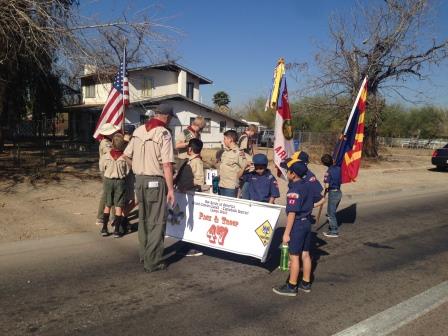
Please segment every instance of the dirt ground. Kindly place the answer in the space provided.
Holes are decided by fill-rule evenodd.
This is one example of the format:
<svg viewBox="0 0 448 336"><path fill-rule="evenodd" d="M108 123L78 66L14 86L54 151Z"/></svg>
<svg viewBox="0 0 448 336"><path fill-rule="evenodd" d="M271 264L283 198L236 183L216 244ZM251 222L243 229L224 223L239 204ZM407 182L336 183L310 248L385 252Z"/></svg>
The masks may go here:
<svg viewBox="0 0 448 336"><path fill-rule="evenodd" d="M95 162L83 162L78 165L72 163L33 172L9 172L5 170L0 175L0 242L34 239L80 232L97 232L98 228L95 224L99 195L102 188ZM393 149L383 149L381 160L375 161L364 160L359 177L358 182L343 186L343 193L356 195L364 193L402 188L425 187L431 186L440 187L448 183L448 172L438 172L433 170L430 163L431 151L425 150ZM306 148L312 155L311 168L318 178L322 179L325 167L316 163L321 154L311 148ZM210 167L215 152L207 149L202 156ZM286 185L285 181L280 181L280 188L283 196L286 190ZM272 159L272 150L259 149L259 152L265 152ZM284 204L284 199L280 198L278 203Z"/></svg>

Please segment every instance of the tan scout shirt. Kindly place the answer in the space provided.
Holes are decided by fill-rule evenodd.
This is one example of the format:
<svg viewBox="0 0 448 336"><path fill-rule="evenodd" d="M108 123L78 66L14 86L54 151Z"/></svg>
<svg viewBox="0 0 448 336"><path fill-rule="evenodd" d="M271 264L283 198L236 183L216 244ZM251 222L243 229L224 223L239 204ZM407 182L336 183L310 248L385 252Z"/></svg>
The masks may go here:
<svg viewBox="0 0 448 336"><path fill-rule="evenodd" d="M225 148L224 152L223 152L219 169L220 182L219 187L233 189L239 187L239 178L238 174L246 167L247 161L244 152L240 150L238 146L236 144L231 148Z"/></svg>
<svg viewBox="0 0 448 336"><path fill-rule="evenodd" d="M178 137L177 136L176 143L181 142L188 143L191 139L196 138L200 139L200 134L198 133L196 134L187 128L182 131ZM188 153L187 155L188 148L186 147L184 148L177 149L177 157L180 159L187 159L188 157Z"/></svg>
<svg viewBox="0 0 448 336"><path fill-rule="evenodd" d="M104 157L104 177L108 178L119 179L123 179L128 175L130 170L128 165L123 156L120 157L116 160L114 160L109 151Z"/></svg>
<svg viewBox="0 0 448 336"><path fill-rule="evenodd" d="M131 139L124 152L125 155L132 160L132 170L137 175L163 176L163 163L174 163L174 153L171 134L166 128L159 126L147 131L145 125L142 125L135 130Z"/></svg>
<svg viewBox="0 0 448 336"><path fill-rule="evenodd" d="M204 168L202 159L199 155L193 154L195 155L190 155L188 161L181 174L177 182L177 186L179 190L184 191L190 190L194 188L194 186L203 186L205 182L204 172Z"/></svg>
<svg viewBox="0 0 448 336"><path fill-rule="evenodd" d="M110 152L112 145L111 141L107 138L103 138L100 143L99 148L99 168L100 172L104 172L104 158L106 154Z"/></svg>

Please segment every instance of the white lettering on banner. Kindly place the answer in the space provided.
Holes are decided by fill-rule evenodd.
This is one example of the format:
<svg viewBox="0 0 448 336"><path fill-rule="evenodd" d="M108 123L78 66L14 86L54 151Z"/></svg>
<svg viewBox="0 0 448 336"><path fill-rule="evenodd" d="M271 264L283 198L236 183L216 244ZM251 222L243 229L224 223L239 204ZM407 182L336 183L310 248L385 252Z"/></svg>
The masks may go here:
<svg viewBox="0 0 448 336"><path fill-rule="evenodd" d="M281 210L283 206L226 197L202 193L176 193L176 204L174 208L169 210L168 215L166 234L177 239L204 246L230 252L254 257L265 261Z"/></svg>

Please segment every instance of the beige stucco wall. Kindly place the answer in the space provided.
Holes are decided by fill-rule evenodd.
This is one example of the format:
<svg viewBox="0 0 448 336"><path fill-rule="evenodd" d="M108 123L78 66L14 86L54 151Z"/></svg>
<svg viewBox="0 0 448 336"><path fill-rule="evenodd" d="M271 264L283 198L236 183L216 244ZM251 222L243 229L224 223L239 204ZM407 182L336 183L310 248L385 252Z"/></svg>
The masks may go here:
<svg viewBox="0 0 448 336"><path fill-rule="evenodd" d="M150 98L156 98L176 94L186 94L186 80L194 82L194 99L199 101L199 80L189 76L184 71L182 76L179 76L179 73L175 71L167 71L155 69L146 70L131 72L128 78L129 82L130 100L133 102ZM85 98L86 89L83 85L84 104L104 104L111 88L111 83L105 84L95 84L95 98ZM146 78L152 78L154 85L151 96L143 96L144 80ZM182 80L182 85L178 83L178 79ZM180 89L183 93L179 92Z"/></svg>

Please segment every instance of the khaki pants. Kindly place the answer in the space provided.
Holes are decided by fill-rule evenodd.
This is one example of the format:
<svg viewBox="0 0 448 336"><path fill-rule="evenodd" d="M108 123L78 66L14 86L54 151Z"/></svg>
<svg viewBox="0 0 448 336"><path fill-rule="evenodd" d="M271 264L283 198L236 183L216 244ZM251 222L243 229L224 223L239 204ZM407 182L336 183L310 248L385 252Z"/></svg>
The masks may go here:
<svg viewBox="0 0 448 336"><path fill-rule="evenodd" d="M136 175L136 193L139 204L139 224L138 228L139 248L140 257L144 262L144 269L151 270L161 262L164 249L164 240L167 216L167 187L164 179L159 176L154 176Z"/></svg>

